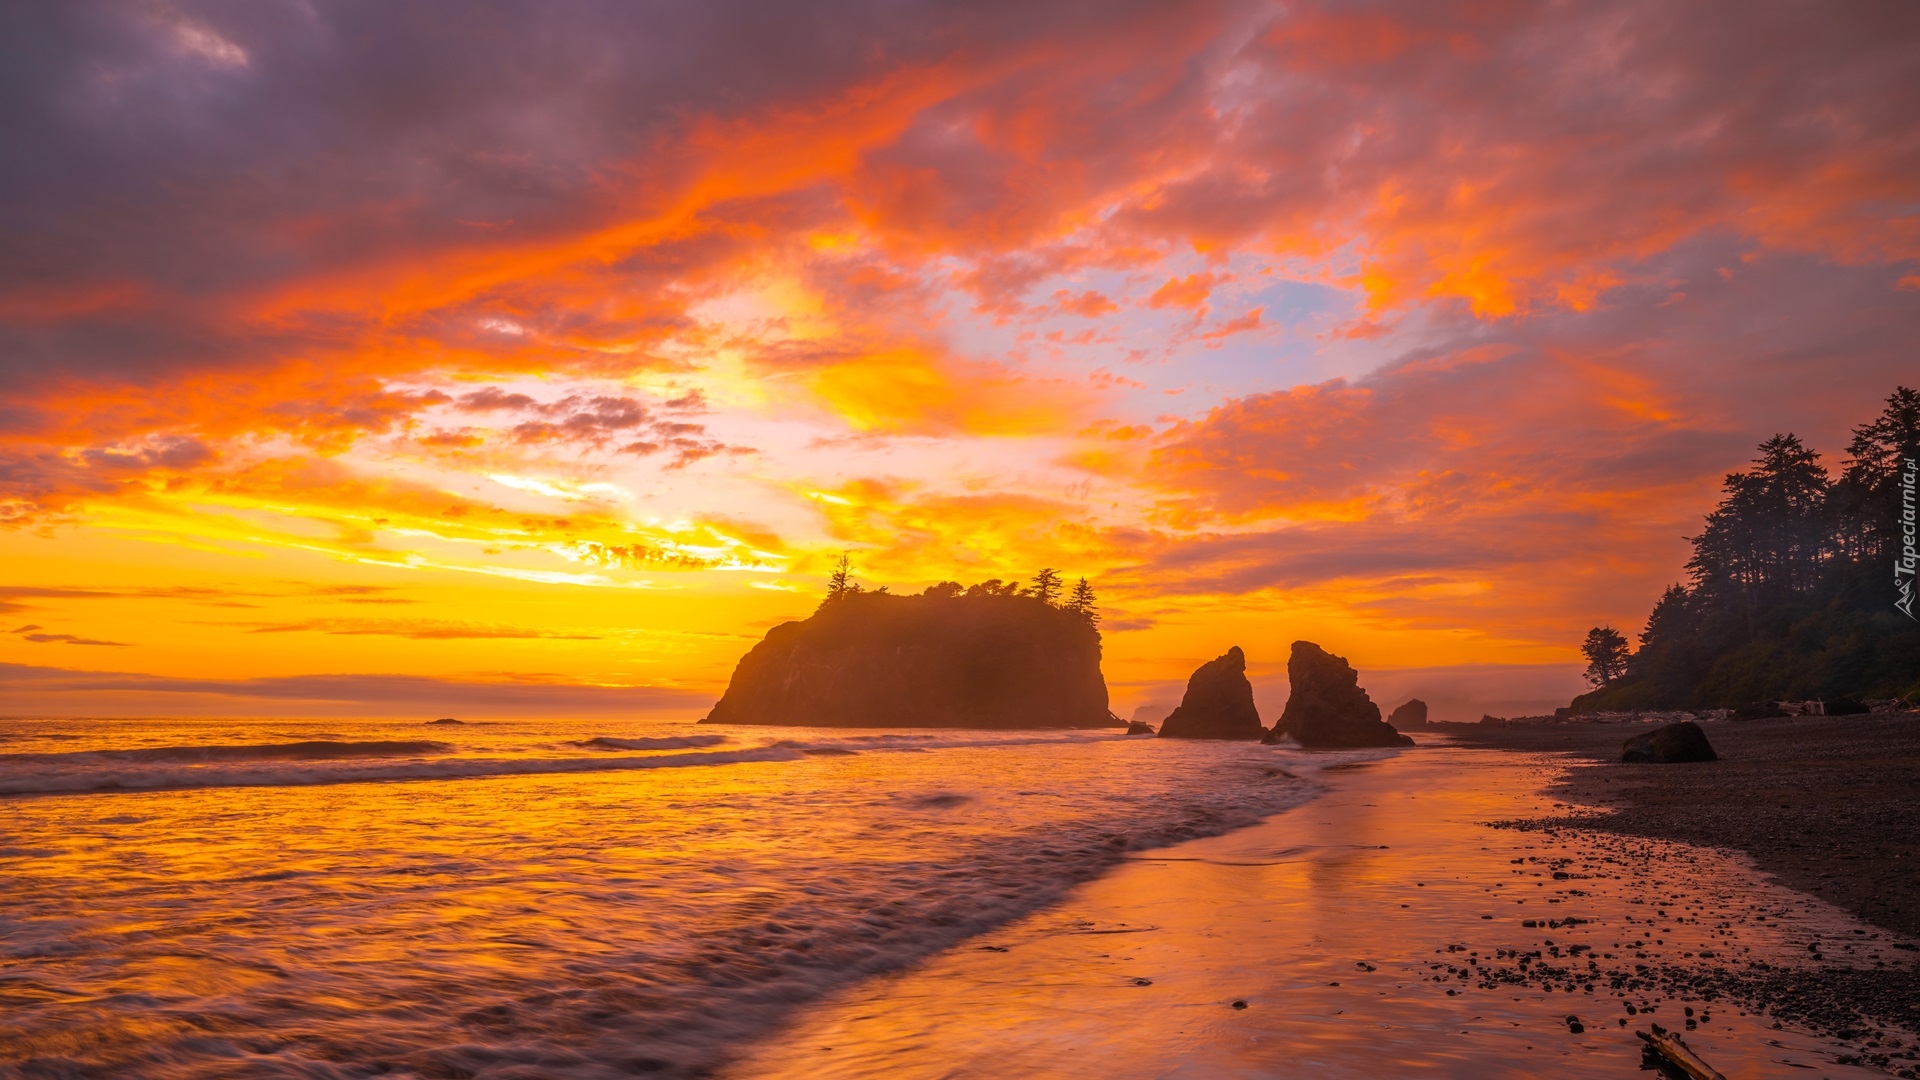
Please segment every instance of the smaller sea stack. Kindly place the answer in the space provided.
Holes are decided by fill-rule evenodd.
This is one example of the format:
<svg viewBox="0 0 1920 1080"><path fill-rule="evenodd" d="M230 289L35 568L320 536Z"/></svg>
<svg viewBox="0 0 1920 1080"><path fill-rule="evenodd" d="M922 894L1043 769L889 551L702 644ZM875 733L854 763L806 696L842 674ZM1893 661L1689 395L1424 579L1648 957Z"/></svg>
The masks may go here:
<svg viewBox="0 0 1920 1080"><path fill-rule="evenodd" d="M1289 660L1290 696L1282 716L1263 741L1275 743L1288 736L1306 748L1352 748L1410 746L1414 742L1381 719L1379 708L1357 684L1358 673L1341 657L1327 653L1313 642L1295 641Z"/></svg>
<svg viewBox="0 0 1920 1080"><path fill-rule="evenodd" d="M1387 718L1387 722L1397 729L1409 727L1424 727L1428 722L1428 706L1423 700L1415 698L1410 700L1394 710Z"/></svg>
<svg viewBox="0 0 1920 1080"><path fill-rule="evenodd" d="M1162 723L1158 737L1255 740L1263 736L1263 728L1254 703L1251 686L1245 675L1245 658L1241 648L1234 646L1221 656L1202 665L1191 676L1181 704Z"/></svg>

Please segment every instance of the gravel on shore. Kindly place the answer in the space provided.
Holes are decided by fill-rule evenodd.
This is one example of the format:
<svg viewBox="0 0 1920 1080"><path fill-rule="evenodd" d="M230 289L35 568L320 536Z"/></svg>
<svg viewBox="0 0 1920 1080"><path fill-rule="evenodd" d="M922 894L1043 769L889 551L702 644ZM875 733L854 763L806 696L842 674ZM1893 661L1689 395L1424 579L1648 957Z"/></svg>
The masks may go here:
<svg viewBox="0 0 1920 1080"><path fill-rule="evenodd" d="M1659 724L1589 724L1431 725L1464 744L1518 751L1563 751L1576 761L1550 793L1569 802L1566 814L1497 824L1527 831L1582 830L1738 850L1781 883L1835 905L1896 935L1890 946L1911 956L1920 930L1920 713L1731 721L1703 724L1720 761L1683 764L1626 764L1618 761L1622 742ZM1903 1053L1886 1060L1874 1036L1880 1025L1920 1031L1920 978L1910 962L1861 964L1855 956L1837 956L1814 971L1724 970L1700 963L1637 972L1648 985L1686 985L1731 998L1863 1046L1861 1060L1909 1077L1916 1074ZM1814 961L1828 961L1818 943L1809 943Z"/></svg>

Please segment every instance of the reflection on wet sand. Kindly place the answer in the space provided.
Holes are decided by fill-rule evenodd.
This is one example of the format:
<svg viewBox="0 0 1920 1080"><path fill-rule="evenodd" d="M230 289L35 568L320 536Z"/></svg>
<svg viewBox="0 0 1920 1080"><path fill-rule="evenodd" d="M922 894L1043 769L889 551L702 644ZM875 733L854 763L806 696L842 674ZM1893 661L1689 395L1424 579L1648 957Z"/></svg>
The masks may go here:
<svg viewBox="0 0 1920 1080"><path fill-rule="evenodd" d="M1759 1077L1810 1066L1825 1076L1886 1074L1836 1063L1848 1048L1754 1014L1695 978L1716 966L1736 975L1805 965L1808 940L1846 938L1861 965L1911 963L1879 932L1818 901L1762 881L1746 864L1716 851L1570 832L1520 833L1484 824L1551 810L1540 790L1559 766L1545 757L1437 747L1379 762L1326 770L1333 792L1250 829L1137 856L1129 866L1075 891L1065 903L962 946L902 975L862 985L809 1010L791 1030L727 1071L730 1077L1451 1075L1456 1076L1624 1076L1639 1067L1637 1030L1656 1022L1676 1030L1728 1077Z"/></svg>

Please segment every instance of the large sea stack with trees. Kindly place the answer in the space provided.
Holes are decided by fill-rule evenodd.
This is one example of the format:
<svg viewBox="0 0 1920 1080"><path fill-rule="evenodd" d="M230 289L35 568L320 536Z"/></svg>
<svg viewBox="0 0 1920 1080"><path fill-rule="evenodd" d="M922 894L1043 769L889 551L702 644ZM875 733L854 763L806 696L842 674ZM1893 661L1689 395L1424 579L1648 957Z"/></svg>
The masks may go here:
<svg viewBox="0 0 1920 1080"><path fill-rule="evenodd" d="M860 588L844 559L821 606L810 618L776 625L738 664L724 695L701 723L824 727L1087 728L1121 725L1109 710L1093 591L1084 579L1069 591L1055 570L1043 569L1028 586L994 580L970 586L945 581L913 596Z"/></svg>

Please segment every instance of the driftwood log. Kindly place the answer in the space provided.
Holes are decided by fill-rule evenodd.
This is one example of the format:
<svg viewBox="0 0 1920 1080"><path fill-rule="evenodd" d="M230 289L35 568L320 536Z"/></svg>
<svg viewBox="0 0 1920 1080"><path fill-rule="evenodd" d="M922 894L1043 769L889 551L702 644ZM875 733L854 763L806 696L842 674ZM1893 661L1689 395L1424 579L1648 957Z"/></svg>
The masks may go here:
<svg viewBox="0 0 1920 1080"><path fill-rule="evenodd" d="M1691 1050L1683 1040L1657 1024L1652 1024L1652 1032L1636 1031L1636 1035L1647 1044L1642 1052L1657 1063L1669 1066L1692 1080L1728 1080L1723 1074L1713 1068Z"/></svg>

